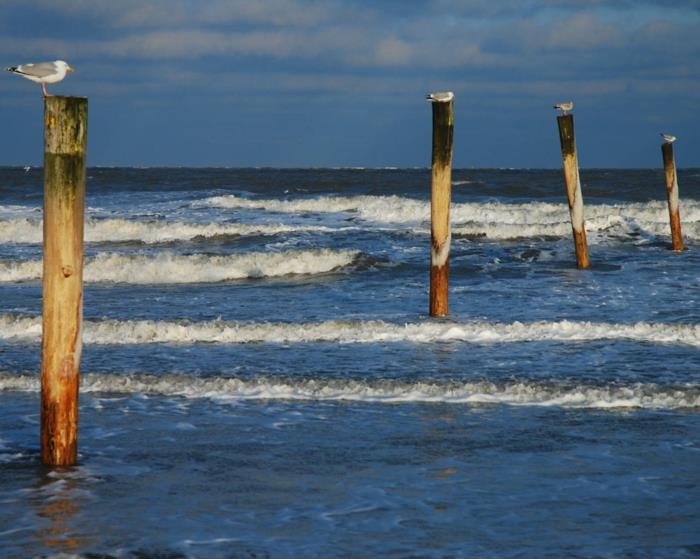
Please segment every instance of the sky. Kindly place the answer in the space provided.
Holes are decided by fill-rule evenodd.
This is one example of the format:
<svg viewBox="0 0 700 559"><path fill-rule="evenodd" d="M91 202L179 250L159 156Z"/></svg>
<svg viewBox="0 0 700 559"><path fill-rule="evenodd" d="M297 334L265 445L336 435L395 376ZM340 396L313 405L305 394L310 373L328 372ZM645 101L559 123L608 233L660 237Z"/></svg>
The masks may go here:
<svg viewBox="0 0 700 559"><path fill-rule="evenodd" d="M700 167L700 0L33 0L0 0L0 66L64 59L78 71L48 89L55 94L85 96L89 99L88 165L278 167L429 167L432 111L424 96L431 91L455 92L455 168L555 168L562 165L553 103L573 100L579 161L581 168L661 167L660 130L678 136L675 151L678 167ZM0 75L0 165L40 165L43 157L41 87L4 71Z"/></svg>

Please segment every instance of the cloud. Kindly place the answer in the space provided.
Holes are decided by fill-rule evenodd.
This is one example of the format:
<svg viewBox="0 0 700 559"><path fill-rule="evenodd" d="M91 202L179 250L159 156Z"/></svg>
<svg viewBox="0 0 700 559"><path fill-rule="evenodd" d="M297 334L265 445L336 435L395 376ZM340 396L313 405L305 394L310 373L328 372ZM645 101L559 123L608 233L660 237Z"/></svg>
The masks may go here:
<svg viewBox="0 0 700 559"><path fill-rule="evenodd" d="M404 65L412 62L414 55L412 45L407 42L396 37L389 37L379 41L376 47L375 53L376 61L379 65Z"/></svg>
<svg viewBox="0 0 700 559"><path fill-rule="evenodd" d="M145 0L64 0L58 3L53 0L6 0L6 3L50 12L95 20L106 27L127 28L191 27L201 24L210 25L251 24L290 27L303 27L316 26L334 19L344 10L335 1L305 0Z"/></svg>
<svg viewBox="0 0 700 559"><path fill-rule="evenodd" d="M79 66L114 63L114 81L130 81L139 67L195 70L208 77L214 89L221 75L248 73L266 75L292 68L304 75L311 73L328 77L366 74L376 84L397 78L406 79L419 86L428 83L460 83L467 75L470 83L510 88L514 92L562 82L587 82L600 89L615 87L619 91L620 76L650 84L666 82L675 90L674 80L691 80L698 72L700 24L690 16L688 24L654 19L632 29L617 18L606 17L595 8L626 5L626 0L616 3L606 0L505 0L496 3L483 0L440 0L407 4L393 0L367 4L359 1L263 0L256 2L212 0L204 3L191 0L124 0L118 3L95 0L64 0L59 7L73 18L94 18L104 25L76 39L65 33L56 38L46 34L33 37L5 35L0 38L0 50L12 57L7 64L46 57L68 59ZM22 5L57 13L58 5L48 0L25 0ZM485 20L473 19L492 10L504 10L514 16ZM568 10L566 18L550 10ZM697 1L679 3L697 8ZM5 0L16 5L19 0Z"/></svg>
<svg viewBox="0 0 700 559"><path fill-rule="evenodd" d="M615 25L602 21L594 16L587 14L579 14L571 17L566 22L544 23L528 20L493 29L485 41L492 49L513 53L517 52L525 54L540 53L551 53L556 54L562 52L584 51L588 52L593 49L612 49L623 47L628 40L628 34Z"/></svg>
<svg viewBox="0 0 700 559"><path fill-rule="evenodd" d="M464 18L498 18L515 20L542 14L565 16L575 13L585 13L589 14L606 10L611 13L632 14L649 8L668 15L679 12L693 12L700 13L700 0L675 0L671 2L660 0L497 0L432 0L428 5L427 12L451 14Z"/></svg>

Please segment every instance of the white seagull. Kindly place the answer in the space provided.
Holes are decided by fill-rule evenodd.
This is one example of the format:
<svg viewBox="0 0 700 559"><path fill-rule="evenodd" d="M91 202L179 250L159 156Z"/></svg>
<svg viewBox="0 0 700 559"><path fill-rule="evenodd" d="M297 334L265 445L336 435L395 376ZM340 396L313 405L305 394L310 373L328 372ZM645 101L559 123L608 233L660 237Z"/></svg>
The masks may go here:
<svg viewBox="0 0 700 559"><path fill-rule="evenodd" d="M568 101L570 102L561 103L553 105L554 110L555 109L560 110L564 113L562 114L565 115L570 111L572 110L574 105L573 101Z"/></svg>
<svg viewBox="0 0 700 559"><path fill-rule="evenodd" d="M665 143L672 143L678 139L674 136L660 132L659 135L664 139Z"/></svg>
<svg viewBox="0 0 700 559"><path fill-rule="evenodd" d="M67 62L61 60L57 60L53 62L46 62L31 64L23 64L6 68L7 71L17 74L27 79L40 84L45 97L50 95L46 88L46 84L53 84L63 80L68 72L75 72L74 68L70 67Z"/></svg>
<svg viewBox="0 0 700 559"><path fill-rule="evenodd" d="M454 96L454 92L437 92L435 93L429 93L425 98L431 102L448 102L453 100Z"/></svg>

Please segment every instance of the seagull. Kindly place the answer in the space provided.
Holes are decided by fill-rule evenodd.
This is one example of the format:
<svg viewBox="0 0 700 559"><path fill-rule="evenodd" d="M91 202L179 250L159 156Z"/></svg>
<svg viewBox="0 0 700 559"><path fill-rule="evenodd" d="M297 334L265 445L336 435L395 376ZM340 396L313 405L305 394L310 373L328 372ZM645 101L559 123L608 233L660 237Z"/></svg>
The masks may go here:
<svg viewBox="0 0 700 559"><path fill-rule="evenodd" d="M65 61L59 60L52 62L45 62L33 64L23 64L6 68L7 71L17 74L27 79L40 84L42 89L43 95L46 97L50 96L46 88L46 84L51 84L56 83L64 79L67 72L75 72L74 68L70 67Z"/></svg>
<svg viewBox="0 0 700 559"><path fill-rule="evenodd" d="M660 132L659 135L664 139L665 143L672 143L678 139L674 136Z"/></svg>
<svg viewBox="0 0 700 559"><path fill-rule="evenodd" d="M25 172L25 174L29 173L31 169L31 166L27 165L28 166L24 166L23 168Z"/></svg>
<svg viewBox="0 0 700 559"><path fill-rule="evenodd" d="M570 111L573 109L573 101L568 102L556 104L552 107L555 109L560 110L564 113L562 114L565 115Z"/></svg>
<svg viewBox="0 0 700 559"><path fill-rule="evenodd" d="M431 102L448 102L453 100L454 96L454 92L438 92L436 93L429 93L425 98Z"/></svg>

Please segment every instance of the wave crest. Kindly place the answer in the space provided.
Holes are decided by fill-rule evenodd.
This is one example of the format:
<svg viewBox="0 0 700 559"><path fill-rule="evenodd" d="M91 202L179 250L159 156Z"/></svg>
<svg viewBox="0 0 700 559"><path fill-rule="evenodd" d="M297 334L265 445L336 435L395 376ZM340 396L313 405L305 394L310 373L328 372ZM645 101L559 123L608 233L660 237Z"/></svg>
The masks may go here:
<svg viewBox="0 0 700 559"><path fill-rule="evenodd" d="M291 225L287 224L199 223L192 223L173 221L143 221L120 219L87 219L85 223L85 241L97 243L122 242L140 242L146 244L164 243L222 236L232 236L275 235L304 232L314 232L327 233L338 229L324 226ZM38 244L43 243L42 219L17 218L0 221L0 243L8 244L13 243Z"/></svg>
<svg viewBox="0 0 700 559"><path fill-rule="evenodd" d="M305 213L350 213L368 222L415 226L430 221L430 201L396 196L329 196L301 199L251 199L234 195L222 195L194 202L194 206L232 209L239 208L286 214ZM564 237L572 234L567 204L563 200L560 204L543 202L515 203L485 202L453 203L450 211L454 234L499 239L546 236ZM662 201L641 203L613 204L590 204L585 207L586 229L592 232L610 232L614 234L642 234L666 237L669 233L667 204ZM700 239L700 202L693 200L683 200L681 214L685 236L692 239Z"/></svg>
<svg viewBox="0 0 700 559"><path fill-rule="evenodd" d="M133 320L84 321L83 340L85 344L139 344L158 343L181 344L213 343L224 344L269 343L338 343L342 344L459 342L489 344L545 341L562 342L587 342L601 340L614 340L664 344L676 344L700 348L700 325L669 324L640 322L632 324L554 321L500 323L479 321L456 323L431 322L398 324L381 321L343 321L337 320L315 323L290 323L272 322L250 323L230 322L221 320L205 322ZM33 342L39 341L41 334L41 319L0 314L0 339Z"/></svg>
<svg viewBox="0 0 700 559"><path fill-rule="evenodd" d="M103 253L86 261L84 269L84 282L108 282L138 284L172 284L220 282L237 279L275 277L293 274L318 274L327 273L352 264L361 254L357 251L336 251L328 249L213 256L200 254L182 255L170 252L162 252L155 255L124 255L113 253ZM0 282L38 281L42 276L42 260L19 262L0 262Z"/></svg>
<svg viewBox="0 0 700 559"><path fill-rule="evenodd" d="M576 408L601 408L690 409L700 407L700 387L693 385L662 386L651 383L638 383L627 386L592 386L559 382L519 382L497 383L486 381L464 382L408 382L392 380L374 381L258 378L250 380L217 377L201 378L182 375L94 374L82 374L81 379L81 393L144 394L172 397L205 398L221 401L262 400L333 401L352 401L382 403L407 403L424 402L458 404L502 404L507 405ZM39 375L15 375L0 373L0 391L39 392Z"/></svg>

